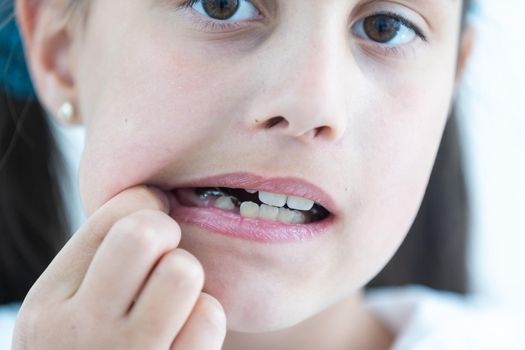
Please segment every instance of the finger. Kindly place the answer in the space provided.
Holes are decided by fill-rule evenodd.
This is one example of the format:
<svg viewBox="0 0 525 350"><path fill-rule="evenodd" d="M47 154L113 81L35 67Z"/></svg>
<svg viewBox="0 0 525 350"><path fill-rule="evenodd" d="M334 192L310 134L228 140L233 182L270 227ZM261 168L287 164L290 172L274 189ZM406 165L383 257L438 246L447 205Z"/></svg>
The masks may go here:
<svg viewBox="0 0 525 350"><path fill-rule="evenodd" d="M202 292L188 320L176 338L169 350L198 350L202 349L211 350L220 350L224 342L226 331L226 317L223 309L220 303L210 295Z"/></svg>
<svg viewBox="0 0 525 350"><path fill-rule="evenodd" d="M55 297L65 298L70 297L74 294L80 285L96 251L112 225L119 219L141 209L151 209L169 212L169 206L166 195L159 190L147 186L141 185L121 192L112 198L96 211L78 231L74 234L40 277L33 288L33 293L38 293L38 290L49 291L56 291L54 296L47 294L50 298Z"/></svg>
<svg viewBox="0 0 525 350"><path fill-rule="evenodd" d="M201 292L204 282L204 274L202 266L195 257L183 249L178 248L165 255L150 276L129 315L129 321L132 327L141 330L142 336L149 336L157 338L159 348L168 349L176 335L183 326L190 314Z"/></svg>
<svg viewBox="0 0 525 350"><path fill-rule="evenodd" d="M115 223L98 249L78 290L75 297L88 306L90 310L98 315L113 317L121 317L128 311L129 307L157 262L164 254L176 248L180 240L180 227L173 219L166 214L157 210L146 209L135 212L119 220Z"/></svg>

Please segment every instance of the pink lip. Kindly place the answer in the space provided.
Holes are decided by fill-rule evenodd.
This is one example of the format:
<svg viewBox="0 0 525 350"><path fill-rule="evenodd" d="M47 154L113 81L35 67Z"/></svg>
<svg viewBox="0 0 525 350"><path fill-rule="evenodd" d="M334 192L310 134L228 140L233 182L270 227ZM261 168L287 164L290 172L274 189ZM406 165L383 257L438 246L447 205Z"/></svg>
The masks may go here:
<svg viewBox="0 0 525 350"><path fill-rule="evenodd" d="M331 212L330 217L317 222L306 224L292 225L266 220L244 218L235 213L213 208L203 208L182 206L177 200L175 195L171 195L172 208L170 215L180 223L188 223L213 232L233 237L265 243L279 243L308 240L326 234L333 225L338 211L332 199L320 188L304 180L290 177L269 179L247 173L235 173L211 177L176 185L177 188L200 187L219 187L242 188L302 197L312 200L321 205Z"/></svg>

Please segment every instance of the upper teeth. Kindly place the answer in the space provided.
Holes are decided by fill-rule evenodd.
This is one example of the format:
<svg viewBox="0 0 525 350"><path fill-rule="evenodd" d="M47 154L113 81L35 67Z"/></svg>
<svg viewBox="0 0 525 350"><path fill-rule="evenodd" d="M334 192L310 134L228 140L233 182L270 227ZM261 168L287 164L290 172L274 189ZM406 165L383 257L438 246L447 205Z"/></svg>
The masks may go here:
<svg viewBox="0 0 525 350"><path fill-rule="evenodd" d="M286 195L270 193L268 192L259 192L258 195L259 200L263 203L277 207L282 207L286 204L287 200L287 196Z"/></svg>
<svg viewBox="0 0 525 350"><path fill-rule="evenodd" d="M289 208L294 209L306 211L311 210L314 204L314 201L300 197L292 196L287 196L282 194L278 194L260 191L258 194L259 200L263 203L277 207L283 207L286 203Z"/></svg>
<svg viewBox="0 0 525 350"><path fill-rule="evenodd" d="M289 208L307 211L311 209L312 209L313 205L314 205L314 201L310 200L300 197L289 196L287 199L287 205Z"/></svg>

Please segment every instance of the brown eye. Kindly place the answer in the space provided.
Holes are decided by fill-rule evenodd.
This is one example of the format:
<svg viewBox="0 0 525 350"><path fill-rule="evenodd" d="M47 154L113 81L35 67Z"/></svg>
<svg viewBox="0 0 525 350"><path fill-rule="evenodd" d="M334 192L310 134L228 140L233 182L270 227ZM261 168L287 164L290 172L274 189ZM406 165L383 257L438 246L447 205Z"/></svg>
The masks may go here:
<svg viewBox="0 0 525 350"><path fill-rule="evenodd" d="M202 6L205 11L211 18L219 20L225 20L230 18L235 14L239 7L239 0L202 0Z"/></svg>
<svg viewBox="0 0 525 350"><path fill-rule="evenodd" d="M371 39L377 42L381 43L385 43L389 42L395 38L400 30L401 26L403 25L400 20L390 16L384 15L375 15L369 17L365 19L363 24L364 30L367 36Z"/></svg>

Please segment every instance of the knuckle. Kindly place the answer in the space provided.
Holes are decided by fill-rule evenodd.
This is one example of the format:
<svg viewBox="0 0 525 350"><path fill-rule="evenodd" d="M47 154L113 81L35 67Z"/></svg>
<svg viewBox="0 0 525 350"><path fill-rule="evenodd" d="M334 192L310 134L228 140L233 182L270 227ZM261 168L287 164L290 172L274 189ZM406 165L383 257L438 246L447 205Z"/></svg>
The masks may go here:
<svg viewBox="0 0 525 350"><path fill-rule="evenodd" d="M224 310L222 306L217 299L206 293L201 293L199 300L198 306L195 312L197 312L200 320L203 322L205 327L214 329L218 332L222 332L225 331L226 325L226 318Z"/></svg>
<svg viewBox="0 0 525 350"><path fill-rule="evenodd" d="M169 236L165 238L173 238L176 244L180 241L181 233L180 226L166 214L157 210L148 209L144 209L135 212L118 220L113 226L114 230L119 232L120 238L129 241L134 244L147 247L151 245L156 246L155 242L158 241L161 235Z"/></svg>
<svg viewBox="0 0 525 350"><path fill-rule="evenodd" d="M186 251L178 248L165 255L161 264L167 273L167 274L176 278L173 279L180 283L193 285L197 284L202 287L204 280L204 271L200 262L193 255Z"/></svg>
<svg viewBox="0 0 525 350"><path fill-rule="evenodd" d="M113 239L120 241L122 245L131 245L135 247L140 247L140 251L145 251L152 252L156 251L158 238L158 230L148 221L140 217L132 215L129 215L119 220L113 225L112 232Z"/></svg>
<svg viewBox="0 0 525 350"><path fill-rule="evenodd" d="M163 212L157 210L149 209L142 209L130 215L131 216L139 218L139 220L143 220L148 223L153 227L154 227L160 232L169 231L171 236L174 232L179 235L181 231L179 224L174 220L167 214Z"/></svg>

